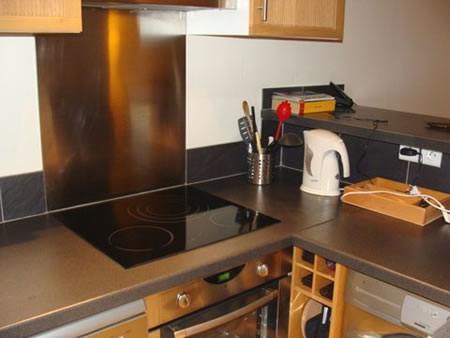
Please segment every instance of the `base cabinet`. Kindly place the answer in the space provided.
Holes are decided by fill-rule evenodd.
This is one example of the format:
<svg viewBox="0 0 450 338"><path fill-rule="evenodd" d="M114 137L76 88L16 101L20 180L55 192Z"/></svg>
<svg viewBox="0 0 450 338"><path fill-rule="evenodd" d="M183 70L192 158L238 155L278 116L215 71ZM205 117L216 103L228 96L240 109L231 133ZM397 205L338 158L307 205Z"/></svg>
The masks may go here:
<svg viewBox="0 0 450 338"><path fill-rule="evenodd" d="M81 0L0 0L0 33L78 33L82 30L81 7Z"/></svg>

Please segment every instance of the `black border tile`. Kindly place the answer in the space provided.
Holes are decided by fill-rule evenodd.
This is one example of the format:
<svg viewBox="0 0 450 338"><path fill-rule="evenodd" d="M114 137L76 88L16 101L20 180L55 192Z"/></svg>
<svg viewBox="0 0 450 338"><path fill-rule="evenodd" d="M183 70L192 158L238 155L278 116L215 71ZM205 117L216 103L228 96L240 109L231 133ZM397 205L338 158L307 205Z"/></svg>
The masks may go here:
<svg viewBox="0 0 450 338"><path fill-rule="evenodd" d="M0 178L0 182L2 202L3 213L5 221L9 220L39 214L47 211L46 207L43 172L34 172L30 173L17 175Z"/></svg>
<svg viewBox="0 0 450 338"><path fill-rule="evenodd" d="M196 148L187 150L187 183L190 183L215 178L246 172L247 168L246 155L247 157L247 148L243 142L236 142L232 143Z"/></svg>
<svg viewBox="0 0 450 338"><path fill-rule="evenodd" d="M446 153L443 153L441 168L423 165L419 172L420 166L415 163L411 163L411 167L408 182L414 184L435 190L441 191L446 193L450 193L450 154Z"/></svg>

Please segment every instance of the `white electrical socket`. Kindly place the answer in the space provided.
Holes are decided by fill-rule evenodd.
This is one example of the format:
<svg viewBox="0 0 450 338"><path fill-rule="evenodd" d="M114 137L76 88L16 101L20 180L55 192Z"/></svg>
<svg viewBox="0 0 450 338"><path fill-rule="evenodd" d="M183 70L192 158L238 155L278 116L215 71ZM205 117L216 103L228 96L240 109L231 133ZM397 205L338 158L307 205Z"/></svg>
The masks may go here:
<svg viewBox="0 0 450 338"><path fill-rule="evenodd" d="M399 150L399 159L402 160L417 163L419 162L419 154L417 155L415 156L410 156L402 155L400 152L400 150L404 148L408 148L415 149L418 153L420 152L420 149L416 147L413 147L405 145L400 145Z"/></svg>
<svg viewBox="0 0 450 338"><path fill-rule="evenodd" d="M425 165L432 166L440 168L441 167L442 157L442 152L435 151L426 149L422 149L421 151L422 157L422 164Z"/></svg>

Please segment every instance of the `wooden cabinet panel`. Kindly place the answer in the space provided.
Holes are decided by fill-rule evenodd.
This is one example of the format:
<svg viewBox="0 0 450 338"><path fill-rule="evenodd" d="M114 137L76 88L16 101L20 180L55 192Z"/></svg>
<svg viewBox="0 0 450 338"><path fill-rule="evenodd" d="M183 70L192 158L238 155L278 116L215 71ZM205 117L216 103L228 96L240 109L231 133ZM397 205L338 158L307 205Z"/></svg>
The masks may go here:
<svg viewBox="0 0 450 338"><path fill-rule="evenodd" d="M409 335L417 337L424 337L425 335L403 326L395 325L387 321L373 315L351 304L345 304L344 319L343 330L344 334L355 334L355 332L361 333L361 335L365 333L376 332L381 335L381 334L386 335L391 334L394 332L401 334Z"/></svg>
<svg viewBox="0 0 450 338"><path fill-rule="evenodd" d="M61 33L80 32L82 28L81 22L81 0L0 0L0 32L21 33L52 33L50 32Z"/></svg>
<svg viewBox="0 0 450 338"><path fill-rule="evenodd" d="M251 0L250 17L250 34L254 36L271 37L312 39L321 40L342 40L344 19L344 10L345 4L343 0Z"/></svg>
<svg viewBox="0 0 450 338"><path fill-rule="evenodd" d="M340 264L336 264L334 271L326 267L326 258L308 252L311 261L305 261L304 256L305 251L296 247L293 254L293 262L291 286L291 294L289 322L289 338L304 338L301 328L301 321L307 302L313 300L332 309L330 323L330 327L329 338L341 338L343 329L344 298L347 275L347 268ZM331 299L321 294L320 290L330 284L334 284ZM310 277L308 282L308 276Z"/></svg>
<svg viewBox="0 0 450 338"><path fill-rule="evenodd" d="M136 317L121 323L112 326L105 329L86 336L84 338L148 338L148 332L147 323L145 315L141 315L143 316Z"/></svg>

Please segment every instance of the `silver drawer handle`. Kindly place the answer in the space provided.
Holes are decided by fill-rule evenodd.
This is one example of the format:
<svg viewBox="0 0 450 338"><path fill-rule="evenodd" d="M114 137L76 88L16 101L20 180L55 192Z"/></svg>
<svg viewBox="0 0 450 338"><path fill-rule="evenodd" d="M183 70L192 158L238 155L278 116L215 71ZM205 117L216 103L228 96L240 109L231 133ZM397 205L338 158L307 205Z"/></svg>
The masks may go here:
<svg viewBox="0 0 450 338"><path fill-rule="evenodd" d="M173 332L173 336L176 338L184 338L203 333L210 330L225 324L245 315L254 311L259 308L264 306L272 301L277 298L278 294L278 290L273 290L266 295L260 298L256 301L234 311L206 322Z"/></svg>
<svg viewBox="0 0 450 338"><path fill-rule="evenodd" d="M258 9L262 10L262 21L265 22L268 20L268 0L262 0L262 7L258 7Z"/></svg>

